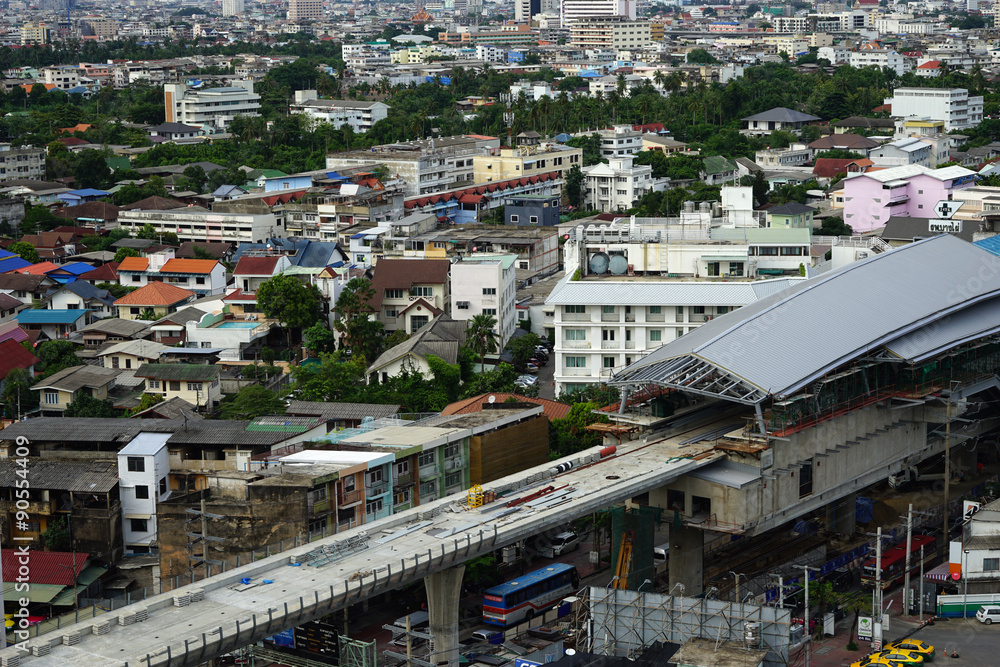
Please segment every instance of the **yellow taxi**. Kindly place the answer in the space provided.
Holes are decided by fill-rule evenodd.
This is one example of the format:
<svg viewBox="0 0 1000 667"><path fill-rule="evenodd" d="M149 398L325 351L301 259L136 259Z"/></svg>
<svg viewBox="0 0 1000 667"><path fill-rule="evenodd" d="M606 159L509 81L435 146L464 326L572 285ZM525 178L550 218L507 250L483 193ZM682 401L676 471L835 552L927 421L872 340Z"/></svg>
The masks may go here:
<svg viewBox="0 0 1000 667"><path fill-rule="evenodd" d="M904 639L899 641L890 643L885 646L885 650L890 651L908 651L917 653L924 657L925 661L933 660L935 653L935 647L923 641L915 639Z"/></svg>
<svg viewBox="0 0 1000 667"><path fill-rule="evenodd" d="M871 658L876 658L887 662L895 667L901 667L909 665L921 665L924 661L924 657L915 651L903 650L898 649L896 650L884 650L880 652L871 654Z"/></svg>
<svg viewBox="0 0 1000 667"><path fill-rule="evenodd" d="M877 658L872 656L869 656L859 661L852 663L850 667L898 667L897 665L886 660Z"/></svg>

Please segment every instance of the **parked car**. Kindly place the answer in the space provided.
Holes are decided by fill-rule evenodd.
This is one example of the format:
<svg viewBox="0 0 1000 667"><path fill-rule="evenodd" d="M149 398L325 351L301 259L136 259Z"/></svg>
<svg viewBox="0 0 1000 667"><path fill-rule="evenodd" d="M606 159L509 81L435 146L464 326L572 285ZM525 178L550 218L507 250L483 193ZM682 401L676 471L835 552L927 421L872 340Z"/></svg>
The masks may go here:
<svg viewBox="0 0 1000 667"><path fill-rule="evenodd" d="M472 633L472 638L479 641L484 642L489 642L492 637L498 634L502 634L498 631L488 630L477 630Z"/></svg>
<svg viewBox="0 0 1000 667"><path fill-rule="evenodd" d="M529 359L529 363L533 363L539 366L544 366L546 362L546 359L539 357L533 357Z"/></svg>
<svg viewBox="0 0 1000 667"><path fill-rule="evenodd" d="M540 369L539 365L531 362L526 364L526 369L528 373L537 373Z"/></svg>
<svg viewBox="0 0 1000 667"><path fill-rule="evenodd" d="M976 618L983 624L990 625L995 621L1000 622L1000 606L981 606L976 613Z"/></svg>
<svg viewBox="0 0 1000 667"><path fill-rule="evenodd" d="M914 652L923 656L925 660L932 660L934 656L935 652L934 646L917 639L905 639L887 644L884 647L886 651L893 651L902 650Z"/></svg>
<svg viewBox="0 0 1000 667"><path fill-rule="evenodd" d="M570 531L566 531L553 536L551 540L551 548L553 553L553 557L557 557L563 554L576 549L580 547L580 537L575 533Z"/></svg>
<svg viewBox="0 0 1000 667"><path fill-rule="evenodd" d="M536 385L539 383L538 377L532 375L526 374L522 374L516 379L514 383L516 386L520 386L524 387Z"/></svg>

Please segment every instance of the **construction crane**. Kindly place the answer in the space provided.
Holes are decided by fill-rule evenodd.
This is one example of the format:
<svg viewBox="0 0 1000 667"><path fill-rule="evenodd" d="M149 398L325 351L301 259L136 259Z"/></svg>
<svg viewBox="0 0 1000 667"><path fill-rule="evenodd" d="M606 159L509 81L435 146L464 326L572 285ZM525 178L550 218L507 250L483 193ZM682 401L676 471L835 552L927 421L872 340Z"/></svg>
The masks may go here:
<svg viewBox="0 0 1000 667"><path fill-rule="evenodd" d="M631 567L633 551L632 536L629 532L624 532L620 546L616 567L615 577L611 585L617 589L623 590L627 589L628 577Z"/></svg>

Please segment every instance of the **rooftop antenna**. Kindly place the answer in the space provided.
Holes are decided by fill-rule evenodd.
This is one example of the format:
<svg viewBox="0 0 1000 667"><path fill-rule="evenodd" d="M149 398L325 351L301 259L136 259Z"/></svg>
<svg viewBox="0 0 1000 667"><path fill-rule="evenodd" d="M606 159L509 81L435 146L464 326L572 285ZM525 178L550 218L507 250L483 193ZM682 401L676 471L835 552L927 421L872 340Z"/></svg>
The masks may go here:
<svg viewBox="0 0 1000 667"><path fill-rule="evenodd" d="M512 109L513 95L509 92L505 92L500 95L502 101L505 105L506 108L503 114L503 119L507 129L507 143L508 147L513 147L512 138L512 127L514 120L514 115Z"/></svg>

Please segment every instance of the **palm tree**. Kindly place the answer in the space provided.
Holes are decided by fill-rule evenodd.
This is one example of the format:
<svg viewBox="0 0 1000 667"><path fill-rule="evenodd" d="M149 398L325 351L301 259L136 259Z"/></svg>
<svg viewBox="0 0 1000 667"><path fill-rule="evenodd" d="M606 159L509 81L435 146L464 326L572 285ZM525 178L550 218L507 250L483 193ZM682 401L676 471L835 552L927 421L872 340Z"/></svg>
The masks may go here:
<svg viewBox="0 0 1000 667"><path fill-rule="evenodd" d="M469 321L469 325L466 331L467 340L466 345L480 357L481 372L485 370L485 355L497 353L499 345L499 339L495 331L497 322L494 316L487 314L480 314L472 317Z"/></svg>

